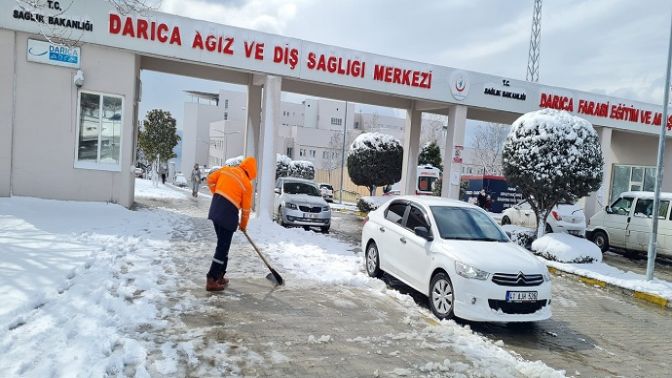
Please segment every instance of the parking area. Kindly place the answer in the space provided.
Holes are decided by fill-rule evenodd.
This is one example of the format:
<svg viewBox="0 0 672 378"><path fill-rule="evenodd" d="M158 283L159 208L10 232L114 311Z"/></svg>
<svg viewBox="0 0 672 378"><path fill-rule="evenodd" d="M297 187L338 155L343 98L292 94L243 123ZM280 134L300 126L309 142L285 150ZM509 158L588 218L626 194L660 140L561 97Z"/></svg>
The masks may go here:
<svg viewBox="0 0 672 378"><path fill-rule="evenodd" d="M565 369L568 375L597 376L660 377L669 376L672 366L669 357L672 353L672 346L667 338L661 335L661 330L672 329L672 312L617 293L612 293L560 275L553 277L553 316L550 320L524 325L514 325L462 322L474 330L495 341L500 340L523 357L530 360L540 360L557 369ZM361 217L345 213L334 213L332 223L332 235L344 241L359 243L362 221ZM605 256L605 262L621 268L641 272L646 270L646 259L629 257L610 251ZM386 284L402 293L412 295L418 306L427 307L427 301L424 296L389 276L383 276ZM656 276L665 279L672 277L672 266L662 258L657 264Z"/></svg>

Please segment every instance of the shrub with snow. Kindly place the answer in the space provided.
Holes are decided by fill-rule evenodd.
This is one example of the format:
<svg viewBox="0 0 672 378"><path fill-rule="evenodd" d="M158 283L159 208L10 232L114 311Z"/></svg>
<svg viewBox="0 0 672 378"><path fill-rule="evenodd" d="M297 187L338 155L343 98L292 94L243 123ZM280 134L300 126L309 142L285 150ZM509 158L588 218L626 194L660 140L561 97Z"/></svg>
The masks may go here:
<svg viewBox="0 0 672 378"><path fill-rule="evenodd" d="M500 227L511 237L511 241L526 249L531 250L532 244L536 238L536 231L528 228L518 226L510 225L504 225Z"/></svg>
<svg viewBox="0 0 672 378"><path fill-rule="evenodd" d="M543 236L532 243L532 251L536 254L549 260L565 263L598 263L602 261L602 252L595 244L583 238L564 233L551 233Z"/></svg>
<svg viewBox="0 0 672 378"><path fill-rule="evenodd" d="M364 133L360 135L355 139L350 147L349 155L347 159L347 165L348 173L351 179L356 185L365 186L369 189L370 194L373 195L376 187L379 186L390 185L400 181L403 156L403 149L398 139L382 133L372 132L374 133Z"/></svg>
<svg viewBox="0 0 672 378"><path fill-rule="evenodd" d="M358 200L357 204L357 208L361 211L367 213L371 211L375 210L393 198L389 196L363 196Z"/></svg>
<svg viewBox="0 0 672 378"><path fill-rule="evenodd" d="M292 177L302 178L310 180L313 180L315 176L315 169L313 163L308 161L300 161L292 161L289 166L289 176Z"/></svg>
<svg viewBox="0 0 672 378"><path fill-rule="evenodd" d="M231 158L227 159L224 164L224 166L239 166L244 158L245 157L241 155Z"/></svg>
<svg viewBox="0 0 672 378"><path fill-rule="evenodd" d="M595 131L589 122L564 111L549 109L542 109L522 116L515 121L504 145L502 157L503 163L503 171L508 183L517 187L531 205L536 216L538 237L544 236L545 220L553 207L560 201L574 201L600 188L603 172L603 160L600 143Z"/></svg>
<svg viewBox="0 0 672 378"><path fill-rule="evenodd" d="M276 154L276 179L280 177L287 177L289 174L290 169L290 165L292 161L288 156L281 154Z"/></svg>

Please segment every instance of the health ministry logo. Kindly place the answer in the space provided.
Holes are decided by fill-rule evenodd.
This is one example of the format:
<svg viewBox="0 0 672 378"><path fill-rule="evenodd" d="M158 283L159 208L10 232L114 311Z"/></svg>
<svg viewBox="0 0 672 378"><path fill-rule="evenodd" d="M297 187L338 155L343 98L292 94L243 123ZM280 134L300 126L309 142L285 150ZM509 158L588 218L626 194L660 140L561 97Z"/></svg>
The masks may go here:
<svg viewBox="0 0 672 378"><path fill-rule="evenodd" d="M465 72L461 71L456 71L452 73L450 81L451 85L451 92L453 96L456 100L460 101L464 100L467 96L470 88L470 84L468 76Z"/></svg>

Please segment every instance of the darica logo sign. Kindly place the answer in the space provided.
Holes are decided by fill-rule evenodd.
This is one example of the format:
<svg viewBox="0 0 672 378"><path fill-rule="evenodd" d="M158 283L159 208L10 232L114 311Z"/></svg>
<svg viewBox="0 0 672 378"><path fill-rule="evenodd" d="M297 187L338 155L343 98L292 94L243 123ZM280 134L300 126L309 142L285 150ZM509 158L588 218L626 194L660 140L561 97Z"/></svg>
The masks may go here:
<svg viewBox="0 0 672 378"><path fill-rule="evenodd" d="M29 39L28 41L27 56L28 61L55 65L72 68L80 68L80 47L71 47L59 45L44 41Z"/></svg>

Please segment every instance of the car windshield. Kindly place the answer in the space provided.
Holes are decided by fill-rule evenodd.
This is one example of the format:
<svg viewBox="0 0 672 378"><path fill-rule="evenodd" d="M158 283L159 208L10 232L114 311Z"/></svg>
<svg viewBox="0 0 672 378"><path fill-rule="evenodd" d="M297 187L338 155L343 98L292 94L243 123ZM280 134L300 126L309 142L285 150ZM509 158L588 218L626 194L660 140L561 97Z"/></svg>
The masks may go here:
<svg viewBox="0 0 672 378"><path fill-rule="evenodd" d="M330 185L326 185L322 184L324 185L320 185L320 188L328 189L329 190L333 190L333 187Z"/></svg>
<svg viewBox="0 0 672 378"><path fill-rule="evenodd" d="M469 208L442 206L432 206L431 209L442 239L489 241L503 242L508 241L507 237L492 220L488 215L478 210Z"/></svg>
<svg viewBox="0 0 672 378"><path fill-rule="evenodd" d="M320 192L316 186L307 183L297 182L284 182L284 193L291 194L306 194L312 196L321 196Z"/></svg>

